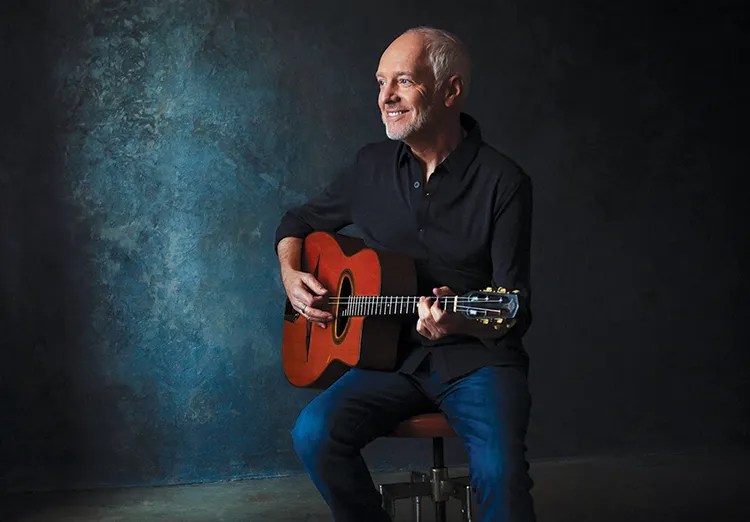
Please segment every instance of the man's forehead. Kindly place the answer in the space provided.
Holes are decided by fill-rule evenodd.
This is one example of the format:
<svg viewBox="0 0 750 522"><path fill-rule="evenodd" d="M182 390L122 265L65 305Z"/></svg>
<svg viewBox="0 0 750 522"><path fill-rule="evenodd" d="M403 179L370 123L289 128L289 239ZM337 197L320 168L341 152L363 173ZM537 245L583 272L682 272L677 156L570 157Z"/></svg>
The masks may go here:
<svg viewBox="0 0 750 522"><path fill-rule="evenodd" d="M395 40L386 50L381 57L378 67L378 74L398 75L399 74L411 74L429 66L423 43L421 39L405 38L412 35L405 35Z"/></svg>

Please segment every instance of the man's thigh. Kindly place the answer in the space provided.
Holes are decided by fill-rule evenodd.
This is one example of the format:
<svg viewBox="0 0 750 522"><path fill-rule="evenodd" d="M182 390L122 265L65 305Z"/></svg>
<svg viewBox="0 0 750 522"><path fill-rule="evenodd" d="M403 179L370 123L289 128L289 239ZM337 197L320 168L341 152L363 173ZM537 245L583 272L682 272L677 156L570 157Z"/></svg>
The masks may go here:
<svg viewBox="0 0 750 522"><path fill-rule="evenodd" d="M416 414L434 409L434 404L405 376L397 372L385 372L353 368L332 385L321 393L301 412L295 429L317 433L317 436L329 436L339 441L359 447L363 447L372 440L389 432L402 420Z"/></svg>

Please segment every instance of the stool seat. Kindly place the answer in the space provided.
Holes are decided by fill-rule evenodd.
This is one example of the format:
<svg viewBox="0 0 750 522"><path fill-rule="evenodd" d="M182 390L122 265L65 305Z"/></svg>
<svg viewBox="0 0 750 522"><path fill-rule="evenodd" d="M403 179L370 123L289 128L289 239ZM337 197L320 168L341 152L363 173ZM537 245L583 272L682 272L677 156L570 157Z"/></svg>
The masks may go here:
<svg viewBox="0 0 750 522"><path fill-rule="evenodd" d="M449 424L445 416L440 413L428 413L414 416L401 422L388 436L397 437L424 438L451 437L455 437L456 434Z"/></svg>

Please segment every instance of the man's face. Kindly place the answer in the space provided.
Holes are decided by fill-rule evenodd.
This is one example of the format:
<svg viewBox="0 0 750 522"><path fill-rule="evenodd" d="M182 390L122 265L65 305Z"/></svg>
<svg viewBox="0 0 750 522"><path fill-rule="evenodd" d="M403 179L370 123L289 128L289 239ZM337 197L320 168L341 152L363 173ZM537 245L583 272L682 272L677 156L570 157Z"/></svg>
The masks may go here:
<svg viewBox="0 0 750 522"><path fill-rule="evenodd" d="M387 136L394 140L406 140L410 137L429 132L432 120L431 116L436 103L434 74L426 58L422 37L417 34L407 34L398 38L386 49L381 58L376 76L380 90L378 102Z"/></svg>

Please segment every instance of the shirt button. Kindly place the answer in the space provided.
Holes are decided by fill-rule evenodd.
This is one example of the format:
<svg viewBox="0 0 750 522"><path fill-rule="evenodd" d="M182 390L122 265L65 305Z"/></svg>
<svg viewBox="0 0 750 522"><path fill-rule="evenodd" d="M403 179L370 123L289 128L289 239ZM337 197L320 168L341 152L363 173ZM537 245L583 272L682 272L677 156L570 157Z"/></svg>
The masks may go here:
<svg viewBox="0 0 750 522"><path fill-rule="evenodd" d="M427 197L431 196L430 195L430 192L426 192L425 195Z"/></svg>
<svg viewBox="0 0 750 522"><path fill-rule="evenodd" d="M420 187L420 183L421 182L417 181L415 182L414 182L413 186L415 189Z"/></svg>

